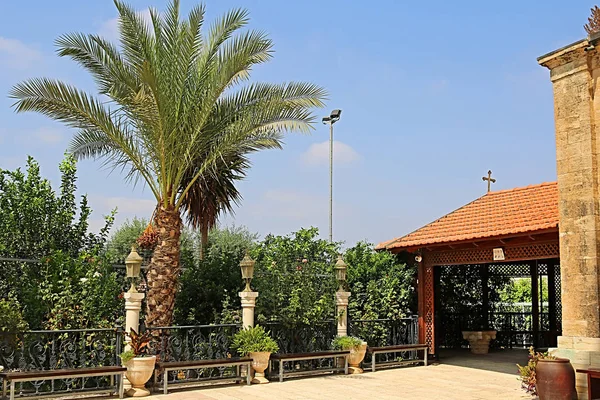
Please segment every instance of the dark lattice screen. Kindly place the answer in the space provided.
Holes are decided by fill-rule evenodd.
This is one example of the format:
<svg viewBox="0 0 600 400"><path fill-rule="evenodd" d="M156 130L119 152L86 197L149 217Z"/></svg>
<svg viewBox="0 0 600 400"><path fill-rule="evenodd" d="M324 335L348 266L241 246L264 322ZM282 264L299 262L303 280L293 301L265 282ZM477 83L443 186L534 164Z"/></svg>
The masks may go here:
<svg viewBox="0 0 600 400"><path fill-rule="evenodd" d="M461 332L465 330L493 329L497 330L497 340L491 344L495 347L507 348L535 346L540 348L555 346L557 337L561 331L560 269L558 261L552 260L526 262L479 265L439 266L436 276L436 327L439 346L445 348L466 347L467 343L462 338ZM507 285L519 286L521 291L525 286L529 291L527 301L508 300L505 289ZM518 297L518 290L513 288L514 296ZM531 298L537 298L537 308ZM499 294L504 290L505 294L502 299ZM488 303L483 302L487 297Z"/></svg>

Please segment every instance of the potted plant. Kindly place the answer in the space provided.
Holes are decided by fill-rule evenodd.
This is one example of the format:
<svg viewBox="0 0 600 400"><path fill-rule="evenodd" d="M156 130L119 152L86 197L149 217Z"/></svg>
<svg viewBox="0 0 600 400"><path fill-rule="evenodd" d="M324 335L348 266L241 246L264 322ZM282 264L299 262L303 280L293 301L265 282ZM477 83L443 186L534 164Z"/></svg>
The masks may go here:
<svg viewBox="0 0 600 400"><path fill-rule="evenodd" d="M350 336L336 336L332 342L332 348L335 350L349 350L350 354L348 358L349 368L349 373L354 374L359 374L364 372L359 366L364 359L367 347L367 343L358 338Z"/></svg>
<svg viewBox="0 0 600 400"><path fill-rule="evenodd" d="M122 363L127 369L126 376L133 387L125 393L130 397L142 397L149 396L150 392L145 387L145 385L152 375L155 367L156 357L147 355L149 344L151 340L151 336L148 331L140 335L132 328L131 332L127 335L130 339L129 345L130 349L124 352L120 355Z"/></svg>
<svg viewBox="0 0 600 400"><path fill-rule="evenodd" d="M522 388L533 396L539 396L539 400L577 400L577 395L575 385L575 372L569 360L564 358L558 358L546 352L542 353L534 351L533 347L530 346L528 364L524 366L517 364L522 382Z"/></svg>
<svg viewBox="0 0 600 400"><path fill-rule="evenodd" d="M237 332L233 337L232 348L236 350L240 356L244 357L248 356L252 358L252 367L255 372L255 377L251 383L268 383L269 381L265 378L264 373L268 366L269 360L271 353L277 352L279 348L276 342L270 336L269 332L265 331L263 327L257 325L256 327L248 327Z"/></svg>

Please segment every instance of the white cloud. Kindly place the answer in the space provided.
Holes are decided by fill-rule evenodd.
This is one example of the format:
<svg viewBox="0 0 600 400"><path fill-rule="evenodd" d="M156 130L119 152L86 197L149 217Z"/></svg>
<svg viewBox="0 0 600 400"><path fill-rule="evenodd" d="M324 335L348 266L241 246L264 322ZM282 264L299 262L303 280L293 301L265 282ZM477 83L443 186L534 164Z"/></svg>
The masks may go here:
<svg viewBox="0 0 600 400"><path fill-rule="evenodd" d="M37 50L16 39L5 38L0 36L0 65L4 65L14 69L27 68L40 61L43 55Z"/></svg>
<svg viewBox="0 0 600 400"><path fill-rule="evenodd" d="M119 18L115 16L115 18L105 21L101 25L98 31L98 34L106 39L116 42L119 40ZM149 8L138 12L138 13L149 26L151 25L151 18Z"/></svg>
<svg viewBox="0 0 600 400"><path fill-rule="evenodd" d="M312 144L306 152L302 156L303 162L308 165L324 165L329 163L329 140L321 143ZM340 141L334 141L334 162L336 165L341 164L349 164L357 161L360 159L360 155L350 146Z"/></svg>

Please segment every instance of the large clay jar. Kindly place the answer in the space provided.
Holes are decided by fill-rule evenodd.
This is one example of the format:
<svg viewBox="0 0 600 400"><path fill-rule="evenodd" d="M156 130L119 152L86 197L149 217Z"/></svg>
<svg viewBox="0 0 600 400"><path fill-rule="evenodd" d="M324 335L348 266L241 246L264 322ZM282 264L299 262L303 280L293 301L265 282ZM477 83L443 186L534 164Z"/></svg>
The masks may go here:
<svg viewBox="0 0 600 400"><path fill-rule="evenodd" d="M269 364L270 352L253 352L248 355L252 358L252 367L255 372L255 376L251 383L257 383L261 384L270 382L265 378L264 372L267 368Z"/></svg>
<svg viewBox="0 0 600 400"><path fill-rule="evenodd" d="M136 357L127 362L125 365L127 367L126 376L133 387L126 392L127 396L132 397L142 397L149 396L150 392L145 387L146 382L150 379L154 371L156 359L156 356L149 357Z"/></svg>
<svg viewBox="0 0 600 400"><path fill-rule="evenodd" d="M350 354L348 357L349 369L349 373L354 374L358 374L363 373L363 370L359 367L364 358L366 353L367 346L367 342L362 342L362 344L356 347L350 348Z"/></svg>
<svg viewBox="0 0 600 400"><path fill-rule="evenodd" d="M539 359L536 368L536 387L538 394L540 400L577 400L577 395L575 387L575 373L569 359L559 358L554 360L548 359Z"/></svg>

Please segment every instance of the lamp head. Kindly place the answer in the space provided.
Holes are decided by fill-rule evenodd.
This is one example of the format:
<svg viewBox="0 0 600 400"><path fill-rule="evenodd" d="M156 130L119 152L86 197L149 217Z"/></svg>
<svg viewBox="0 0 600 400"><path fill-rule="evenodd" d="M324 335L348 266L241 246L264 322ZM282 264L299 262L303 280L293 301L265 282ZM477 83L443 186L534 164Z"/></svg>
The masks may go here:
<svg viewBox="0 0 600 400"><path fill-rule="evenodd" d="M240 263L241 273L242 273L242 277L246 284L244 291L251 291L250 283L253 278L254 271L255 261L251 259L247 252L246 254Z"/></svg>
<svg viewBox="0 0 600 400"><path fill-rule="evenodd" d="M134 245L132 245L131 252L127 257L125 261L126 267L127 278L135 278L139 277L141 270L141 265L144 259L138 254Z"/></svg>
<svg viewBox="0 0 600 400"><path fill-rule="evenodd" d="M344 287L344 283L346 282L347 269L347 265L344 261L341 254L340 254L336 263L334 268L335 272L336 279L338 280L340 286L339 287L338 291L343 291Z"/></svg>

